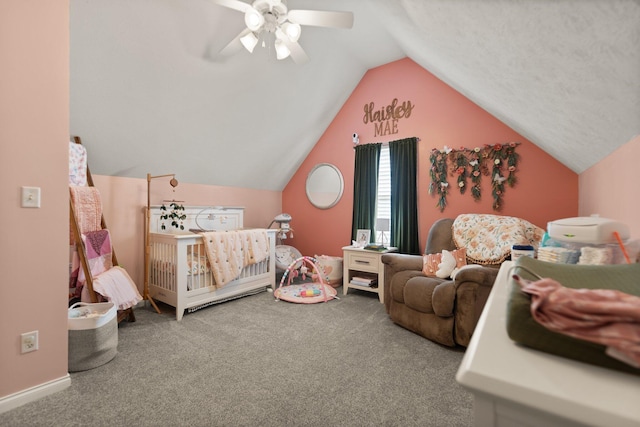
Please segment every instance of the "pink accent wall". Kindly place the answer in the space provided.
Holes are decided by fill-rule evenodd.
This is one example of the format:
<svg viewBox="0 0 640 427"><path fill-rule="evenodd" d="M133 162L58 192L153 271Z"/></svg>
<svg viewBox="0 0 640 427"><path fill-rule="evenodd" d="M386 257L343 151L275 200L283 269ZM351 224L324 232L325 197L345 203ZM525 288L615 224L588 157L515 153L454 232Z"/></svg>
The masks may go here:
<svg viewBox="0 0 640 427"><path fill-rule="evenodd" d="M621 221L629 226L632 238L640 239L640 190L638 183L636 168L637 161L640 157L640 134L579 176L579 212L583 217L596 214L602 217Z"/></svg>
<svg viewBox="0 0 640 427"><path fill-rule="evenodd" d="M0 179L2 183L3 233L0 243L0 383L0 398L46 383L67 379L67 360L68 228L69 214L68 197L69 83L69 1L44 1L3 0L0 4L0 56L2 63L0 82ZM41 208L21 208L21 186L41 187ZM21 355L20 334L39 330L39 350Z"/></svg>
<svg viewBox="0 0 640 427"><path fill-rule="evenodd" d="M442 214L436 206L437 198L428 194L430 161L429 156L432 149L447 146L456 148L517 141L522 143L517 150L521 157L517 174L518 182L515 187L506 190L501 214L524 218L545 229L548 221L578 215L578 175L574 173L491 115L411 60L407 58L369 70L283 191L283 210L291 214L295 237L284 242L297 248L305 255L323 254L341 256L343 246L350 244L353 196L354 154L352 136L354 132L360 134L360 143L385 142L414 136L420 138L419 146L418 185L420 233L420 246L422 251L431 224L441 217L454 217L461 213L496 213L492 208L491 187L488 176L483 179L482 200L476 203L468 190L464 196L454 187L450 193L447 207ZM308 201L305 194L305 180L313 166L322 162L332 163L341 170L345 181L344 195L336 206L327 210L316 209ZM374 101L374 111L391 103L395 97L401 103L409 100L414 107L410 117L398 119L396 134L376 136L374 125L363 123L364 106ZM453 176L449 182L456 184Z"/></svg>

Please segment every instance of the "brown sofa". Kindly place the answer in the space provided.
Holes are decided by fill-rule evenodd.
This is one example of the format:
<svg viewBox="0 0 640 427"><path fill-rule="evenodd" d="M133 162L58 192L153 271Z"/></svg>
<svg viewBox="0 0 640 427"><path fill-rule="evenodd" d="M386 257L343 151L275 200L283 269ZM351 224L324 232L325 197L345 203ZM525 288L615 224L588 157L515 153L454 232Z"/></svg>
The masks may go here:
<svg viewBox="0 0 640 427"><path fill-rule="evenodd" d="M391 320L397 324L426 338L447 346L467 346L486 302L498 272L498 266L473 265L462 269L455 277L455 281L426 276L422 273L423 263L423 256L390 253L381 256L384 267L385 286L384 303ZM442 219L435 222L430 230L424 254L438 253L444 250L456 250L452 235L453 219Z"/></svg>

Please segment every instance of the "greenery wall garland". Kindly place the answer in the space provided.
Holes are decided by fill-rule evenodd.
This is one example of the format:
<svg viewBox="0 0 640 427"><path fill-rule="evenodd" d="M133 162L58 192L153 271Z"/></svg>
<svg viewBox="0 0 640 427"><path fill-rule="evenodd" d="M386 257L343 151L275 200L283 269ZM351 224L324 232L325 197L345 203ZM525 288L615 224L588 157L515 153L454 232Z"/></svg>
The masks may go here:
<svg viewBox="0 0 640 427"><path fill-rule="evenodd" d="M447 205L446 199L449 192L449 185L448 176L455 176L458 189L461 194L465 194L470 179L472 197L478 202L481 198L481 181L483 176L489 176L492 184L493 209L499 211L502 207L502 200L505 190L505 182L509 187L513 187L517 181L515 173L520 155L515 151L520 142L511 142L504 144L485 145L482 147L453 149L446 146L442 149L432 149L430 156L431 165L430 172L431 181L428 192L439 197L436 205L442 213Z"/></svg>

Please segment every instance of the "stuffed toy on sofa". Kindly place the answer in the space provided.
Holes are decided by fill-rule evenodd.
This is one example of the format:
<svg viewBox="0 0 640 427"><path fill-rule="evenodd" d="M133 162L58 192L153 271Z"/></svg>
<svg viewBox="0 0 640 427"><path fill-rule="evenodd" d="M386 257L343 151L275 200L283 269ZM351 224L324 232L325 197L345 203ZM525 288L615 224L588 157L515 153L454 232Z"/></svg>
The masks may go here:
<svg viewBox="0 0 640 427"><path fill-rule="evenodd" d="M456 260L452 252L446 250L442 251L441 261L436 272L436 276L439 278L449 278L454 279L456 274L458 270Z"/></svg>

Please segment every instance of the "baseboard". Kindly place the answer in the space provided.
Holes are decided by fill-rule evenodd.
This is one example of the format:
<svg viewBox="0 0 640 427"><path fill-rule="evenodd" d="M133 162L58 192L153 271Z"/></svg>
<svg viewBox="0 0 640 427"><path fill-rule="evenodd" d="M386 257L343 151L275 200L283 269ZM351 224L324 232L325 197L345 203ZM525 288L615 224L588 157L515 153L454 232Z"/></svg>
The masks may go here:
<svg viewBox="0 0 640 427"><path fill-rule="evenodd" d="M44 397L65 389L71 385L71 379L68 373L64 377L44 383L4 397L0 398L0 414L8 411L23 405L40 399Z"/></svg>

